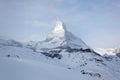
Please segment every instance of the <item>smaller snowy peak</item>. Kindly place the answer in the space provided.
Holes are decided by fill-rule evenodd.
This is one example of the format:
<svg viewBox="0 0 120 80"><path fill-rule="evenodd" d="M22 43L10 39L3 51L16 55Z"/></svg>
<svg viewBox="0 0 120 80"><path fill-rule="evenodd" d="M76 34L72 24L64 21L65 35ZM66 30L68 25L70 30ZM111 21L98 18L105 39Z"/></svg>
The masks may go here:
<svg viewBox="0 0 120 80"><path fill-rule="evenodd" d="M115 48L113 52L114 53L120 53L120 48Z"/></svg>
<svg viewBox="0 0 120 80"><path fill-rule="evenodd" d="M107 49L101 48L95 48L97 49L93 49L101 55L106 55L104 54L111 55L115 55L119 53L120 53L120 48L105 48Z"/></svg>
<svg viewBox="0 0 120 80"><path fill-rule="evenodd" d="M10 46L19 47L23 47L23 44L17 41L13 40L8 40L0 39L0 46Z"/></svg>
<svg viewBox="0 0 120 80"><path fill-rule="evenodd" d="M114 54L113 53L114 49L112 48L107 49L103 48L95 48L94 50L101 55L106 55L104 54L112 55L116 55Z"/></svg>

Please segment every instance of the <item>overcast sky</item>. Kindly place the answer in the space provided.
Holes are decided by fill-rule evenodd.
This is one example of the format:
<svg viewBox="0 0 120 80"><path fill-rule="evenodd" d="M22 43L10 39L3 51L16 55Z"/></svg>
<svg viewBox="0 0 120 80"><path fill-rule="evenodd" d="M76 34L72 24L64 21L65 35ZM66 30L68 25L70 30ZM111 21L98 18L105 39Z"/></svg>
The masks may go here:
<svg viewBox="0 0 120 80"><path fill-rule="evenodd" d="M4 36L12 38L19 41L27 41L31 40L38 41L45 39L46 36L49 31L53 27L55 22L57 19L61 19L66 25L67 29L73 33L77 36L81 38L87 44L92 47L96 47L105 48L112 47L116 47L120 46L120 0L0 0L0 36Z"/></svg>

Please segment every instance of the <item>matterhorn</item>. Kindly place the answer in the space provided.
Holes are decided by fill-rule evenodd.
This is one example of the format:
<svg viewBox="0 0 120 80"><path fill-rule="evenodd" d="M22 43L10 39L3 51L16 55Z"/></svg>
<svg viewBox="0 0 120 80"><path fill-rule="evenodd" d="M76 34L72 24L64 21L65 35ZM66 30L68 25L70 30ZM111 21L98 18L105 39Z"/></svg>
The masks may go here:
<svg viewBox="0 0 120 80"><path fill-rule="evenodd" d="M41 41L36 45L37 49L46 48L46 49L61 48L68 48L69 46L69 48L84 49L89 49L89 48L81 39L77 37L67 30L67 29L64 23L60 20L56 21L56 22L53 28L48 34L45 40L43 41Z"/></svg>

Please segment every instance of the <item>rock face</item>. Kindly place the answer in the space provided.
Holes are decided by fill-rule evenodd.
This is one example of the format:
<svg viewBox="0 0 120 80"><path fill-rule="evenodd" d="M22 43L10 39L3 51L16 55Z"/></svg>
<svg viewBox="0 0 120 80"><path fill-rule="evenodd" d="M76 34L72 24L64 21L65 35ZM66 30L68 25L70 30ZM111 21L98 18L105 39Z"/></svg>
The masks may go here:
<svg viewBox="0 0 120 80"><path fill-rule="evenodd" d="M89 49L89 48L82 40L75 36L70 32L68 31L65 25L62 21L56 21L55 25L51 31L49 33L44 41L38 43L36 47L39 49L42 48L50 48L48 49L52 48L56 48L59 47L66 48L67 47L81 49L81 48L84 49Z"/></svg>

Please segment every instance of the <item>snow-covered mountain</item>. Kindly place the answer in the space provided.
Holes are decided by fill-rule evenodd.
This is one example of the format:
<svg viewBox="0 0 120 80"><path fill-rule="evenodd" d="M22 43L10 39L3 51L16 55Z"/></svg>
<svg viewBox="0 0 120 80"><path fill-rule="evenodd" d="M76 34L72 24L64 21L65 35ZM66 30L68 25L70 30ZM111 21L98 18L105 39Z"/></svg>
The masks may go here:
<svg viewBox="0 0 120 80"><path fill-rule="evenodd" d="M98 48L94 49L95 51L101 55L106 58L111 59L115 58L116 56L119 57L120 57L120 48L119 47L117 48L108 48L106 49L102 48Z"/></svg>
<svg viewBox="0 0 120 80"><path fill-rule="evenodd" d="M106 48L108 49L100 48L95 48L97 49L93 49L101 55L106 55L104 54L112 55L116 55L116 53L113 53L115 49L113 48Z"/></svg>
<svg viewBox="0 0 120 80"><path fill-rule="evenodd" d="M115 55L120 53L120 48L106 48L108 49L101 48L97 48L93 50L95 50L95 51L102 55L106 55L104 54L111 55Z"/></svg>
<svg viewBox="0 0 120 80"><path fill-rule="evenodd" d="M22 47L23 45L23 44L17 41L11 39L7 39L6 37L6 39L2 37L0 39L0 47L1 45L8 46L13 46Z"/></svg>
<svg viewBox="0 0 120 80"><path fill-rule="evenodd" d="M80 39L75 36L70 32L68 31L65 25L62 21L56 21L56 22L54 27L51 31L47 36L45 40L39 43L38 43L36 47L41 48L55 48L59 47L66 48L67 47L80 49L80 48L84 49L88 49L89 47Z"/></svg>
<svg viewBox="0 0 120 80"><path fill-rule="evenodd" d="M75 36L67 30L65 26L61 21L57 21L54 27L47 37L44 41L35 42L31 41L27 43L22 43L14 40L10 40L0 39L0 80L120 80L120 57L119 57L115 55L109 56L100 55L92 49L87 46L83 41ZM118 52L119 50L115 51Z"/></svg>

